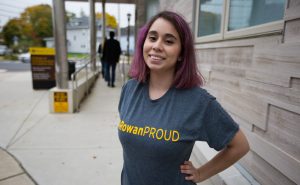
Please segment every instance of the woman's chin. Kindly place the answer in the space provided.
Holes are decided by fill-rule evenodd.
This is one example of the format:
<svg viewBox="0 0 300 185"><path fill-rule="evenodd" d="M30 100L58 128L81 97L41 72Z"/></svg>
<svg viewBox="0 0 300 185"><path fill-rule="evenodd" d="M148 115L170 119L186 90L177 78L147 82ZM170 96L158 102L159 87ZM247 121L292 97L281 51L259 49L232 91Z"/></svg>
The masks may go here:
<svg viewBox="0 0 300 185"><path fill-rule="evenodd" d="M148 63L147 61L147 66L148 66L150 70L156 70L161 68L162 66L162 62L153 61L149 61Z"/></svg>

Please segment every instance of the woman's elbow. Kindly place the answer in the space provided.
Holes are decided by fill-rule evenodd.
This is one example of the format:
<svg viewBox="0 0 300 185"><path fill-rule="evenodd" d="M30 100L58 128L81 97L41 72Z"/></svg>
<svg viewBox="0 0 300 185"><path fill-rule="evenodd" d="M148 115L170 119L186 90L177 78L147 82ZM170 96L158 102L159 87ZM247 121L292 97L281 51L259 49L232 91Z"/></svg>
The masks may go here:
<svg viewBox="0 0 300 185"><path fill-rule="evenodd" d="M237 156L241 157L240 158L247 154L249 152L250 148L248 141L246 137L240 129L236 134L231 143L230 144L231 148L234 148L234 150Z"/></svg>
<svg viewBox="0 0 300 185"><path fill-rule="evenodd" d="M245 155L249 152L250 148L250 147L247 139L246 138L242 147L241 145L241 151L243 157Z"/></svg>

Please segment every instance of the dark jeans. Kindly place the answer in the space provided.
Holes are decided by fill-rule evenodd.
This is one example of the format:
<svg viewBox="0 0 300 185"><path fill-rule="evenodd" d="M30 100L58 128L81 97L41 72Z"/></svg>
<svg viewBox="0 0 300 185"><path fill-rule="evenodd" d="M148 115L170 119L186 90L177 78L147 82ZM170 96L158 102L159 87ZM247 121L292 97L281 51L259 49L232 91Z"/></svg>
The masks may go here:
<svg viewBox="0 0 300 185"><path fill-rule="evenodd" d="M116 63L106 63L106 71L105 69L106 80L108 83L108 85L113 86L115 81L115 77Z"/></svg>

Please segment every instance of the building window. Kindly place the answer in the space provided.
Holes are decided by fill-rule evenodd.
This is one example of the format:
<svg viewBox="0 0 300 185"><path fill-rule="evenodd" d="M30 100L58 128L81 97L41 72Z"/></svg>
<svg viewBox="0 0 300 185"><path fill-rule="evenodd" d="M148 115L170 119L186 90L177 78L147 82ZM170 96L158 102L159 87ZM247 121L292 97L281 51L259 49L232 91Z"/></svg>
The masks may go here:
<svg viewBox="0 0 300 185"><path fill-rule="evenodd" d="M225 1L221 0L212 0L210 1L200 1L199 7L200 13L199 11L198 31L198 37L205 36L220 33L221 31L221 26L223 3Z"/></svg>
<svg viewBox="0 0 300 185"><path fill-rule="evenodd" d="M146 19L149 20L150 20L152 16L156 15L159 11L160 10L156 7L159 7L159 3L158 0L149 0L145 1L146 3L147 10L146 11Z"/></svg>
<svg viewBox="0 0 300 185"><path fill-rule="evenodd" d="M236 30L238 29L245 28L258 25L280 20L283 18L284 14L284 8L285 0L230 0L229 11L229 16L228 31Z"/></svg>
<svg viewBox="0 0 300 185"><path fill-rule="evenodd" d="M284 12L286 0L197 0L195 23L195 29L196 42L206 42L236 38L240 38L271 33L280 32L282 31L284 22L283 21Z"/></svg>
<svg viewBox="0 0 300 185"><path fill-rule="evenodd" d="M74 35L73 38L74 41L76 41L76 35Z"/></svg>

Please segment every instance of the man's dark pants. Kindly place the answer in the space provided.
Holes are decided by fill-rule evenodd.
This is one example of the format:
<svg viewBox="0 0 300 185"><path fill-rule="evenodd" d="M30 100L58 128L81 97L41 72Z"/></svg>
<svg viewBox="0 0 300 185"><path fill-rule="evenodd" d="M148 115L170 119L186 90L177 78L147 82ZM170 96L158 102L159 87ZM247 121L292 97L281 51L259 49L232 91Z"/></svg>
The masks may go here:
<svg viewBox="0 0 300 185"><path fill-rule="evenodd" d="M114 87L115 77L115 72L117 63L106 63L106 71L105 69L106 81L108 82L108 86Z"/></svg>
<svg viewBox="0 0 300 185"><path fill-rule="evenodd" d="M101 69L102 77L106 79L105 70L106 72L106 63L100 56L101 65Z"/></svg>

